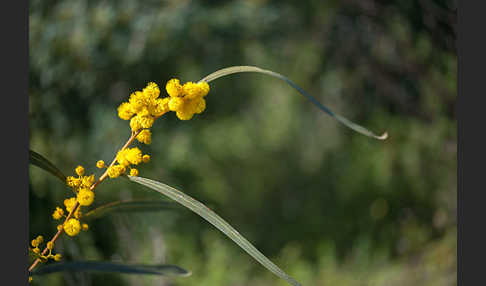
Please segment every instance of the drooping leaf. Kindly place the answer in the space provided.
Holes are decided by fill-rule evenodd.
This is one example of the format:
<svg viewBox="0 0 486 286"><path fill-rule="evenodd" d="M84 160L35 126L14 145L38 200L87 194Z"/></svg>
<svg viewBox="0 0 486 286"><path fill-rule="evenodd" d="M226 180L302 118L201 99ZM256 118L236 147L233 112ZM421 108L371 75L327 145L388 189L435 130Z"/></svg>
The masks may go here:
<svg viewBox="0 0 486 286"><path fill-rule="evenodd" d="M167 201L159 200L161 201L145 200L126 200L122 201L114 201L91 210L83 215L83 219L88 220L99 218L109 213L114 212L134 212L153 211L157 211L173 209L177 209L178 205L171 201Z"/></svg>
<svg viewBox="0 0 486 286"><path fill-rule="evenodd" d="M29 150L29 160L30 164L32 164L46 171L60 179L64 184L66 181L66 176L52 163L44 157L35 151Z"/></svg>
<svg viewBox="0 0 486 286"><path fill-rule="evenodd" d="M315 105L322 111L334 118L339 122L351 129L357 132L362 134L376 139L383 140L388 137L387 131L381 135L377 135L371 131L335 113L325 106L320 103L317 99L308 93L295 83L286 77L278 73L268 70L263 69L253 66L234 66L232 67L224 68L212 73L200 80L203 81L210 82L218 78L228 75L237 73L252 72L260 73L268 75L282 80L298 91L298 92L309 100Z"/></svg>
<svg viewBox="0 0 486 286"><path fill-rule="evenodd" d="M133 264L126 264L114 262L88 261L71 261L69 262L64 262L56 263L40 266L31 273L34 275L42 275L65 271L78 272L100 272L111 273L134 274L146 274L168 276L188 276L192 273L178 266L172 265L155 265Z"/></svg>
<svg viewBox="0 0 486 286"><path fill-rule="evenodd" d="M228 223L215 213L203 204L191 197L180 191L165 184L152 180L140 177L132 176L127 176L128 179L134 182L138 183L156 191L172 199L196 213L209 222L231 239L250 255L270 271L294 286L301 286L298 282L288 275L272 262L240 234Z"/></svg>

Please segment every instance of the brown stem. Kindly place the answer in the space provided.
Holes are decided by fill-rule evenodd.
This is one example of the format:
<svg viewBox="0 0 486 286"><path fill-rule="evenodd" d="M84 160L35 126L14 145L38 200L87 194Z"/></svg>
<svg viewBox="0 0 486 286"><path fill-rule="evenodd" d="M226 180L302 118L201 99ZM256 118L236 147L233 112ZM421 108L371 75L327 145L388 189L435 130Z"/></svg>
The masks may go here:
<svg viewBox="0 0 486 286"><path fill-rule="evenodd" d="M90 188L90 190L94 190L96 187L98 185L104 180L108 177L108 169L113 166L116 162L116 154L115 157L111 163L106 170L99 178ZM142 130L142 129L135 132L132 132L130 137L128 140L121 149L122 150L126 149L133 141L136 137ZM63 224L70 219L78 208L79 207L79 203L77 200L76 203L71 211L66 218ZM50 241L54 244L55 242L62 233L64 228L60 228ZM38 265L41 260L38 257L29 268L28 271L31 272ZM41 255L46 255L49 250L47 247L42 251Z"/></svg>

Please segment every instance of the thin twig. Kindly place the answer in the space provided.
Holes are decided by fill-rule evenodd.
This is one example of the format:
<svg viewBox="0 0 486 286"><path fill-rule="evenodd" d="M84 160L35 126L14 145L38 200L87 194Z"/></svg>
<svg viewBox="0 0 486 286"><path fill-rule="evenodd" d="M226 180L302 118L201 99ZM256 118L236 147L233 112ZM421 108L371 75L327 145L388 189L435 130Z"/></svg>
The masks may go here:
<svg viewBox="0 0 486 286"><path fill-rule="evenodd" d="M97 186L98 185L108 177L108 169L113 166L116 162L116 154L115 157L111 163L106 170L99 178L89 189L93 191ZM142 130L139 130L135 132L132 132L130 137L128 140L121 149L122 150L126 149L133 141ZM76 203L71 211L66 218L63 224L67 222L73 215L76 211L80 205L78 201L76 201ZM64 229L60 228L50 241L54 244L55 242L62 233ZM39 263L41 261L38 257L29 268L28 271L31 272ZM46 255L49 250L47 247L41 253L42 256Z"/></svg>

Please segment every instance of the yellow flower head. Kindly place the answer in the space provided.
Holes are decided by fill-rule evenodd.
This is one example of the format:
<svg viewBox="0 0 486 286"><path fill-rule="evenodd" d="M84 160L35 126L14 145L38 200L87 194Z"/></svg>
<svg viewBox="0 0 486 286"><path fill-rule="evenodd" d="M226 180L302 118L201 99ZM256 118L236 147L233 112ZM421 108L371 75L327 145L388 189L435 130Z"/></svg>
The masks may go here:
<svg viewBox="0 0 486 286"><path fill-rule="evenodd" d="M72 218L71 217L64 225L64 230L69 236L73 236L77 235L80 231L81 230L81 226L79 220Z"/></svg>
<svg viewBox="0 0 486 286"><path fill-rule="evenodd" d="M125 173L126 169L126 167L122 165L115 165L108 168L108 174L110 178L115 178L119 176L124 173Z"/></svg>
<svg viewBox="0 0 486 286"><path fill-rule="evenodd" d="M130 126L132 131L135 132L143 128L142 127L139 117L140 116L134 116L130 121Z"/></svg>
<svg viewBox="0 0 486 286"><path fill-rule="evenodd" d="M88 189L80 189L78 194L77 196L77 200L81 206L87 206L91 205L94 199L94 192Z"/></svg>
<svg viewBox="0 0 486 286"><path fill-rule="evenodd" d="M168 81L166 85L166 90L170 97L178 97L182 96L182 87L179 80L177 79L172 79Z"/></svg>
<svg viewBox="0 0 486 286"><path fill-rule="evenodd" d="M149 82L147 85L147 87L143 89L143 92L146 97L150 98L155 99L159 96L160 92L160 90L157 84L153 82Z"/></svg>
<svg viewBox="0 0 486 286"><path fill-rule="evenodd" d="M205 110L206 106L206 102L204 98L200 97L198 97L191 101L191 107L190 105L191 111L192 111L197 114L199 114L203 112Z"/></svg>
<svg viewBox="0 0 486 286"><path fill-rule="evenodd" d="M125 120L129 120L134 114L131 104L127 102L123 102L118 108L118 115L121 119Z"/></svg>
<svg viewBox="0 0 486 286"><path fill-rule="evenodd" d="M55 261L60 261L62 257L61 254L55 254L57 255L53 255L55 256L53 257Z"/></svg>
<svg viewBox="0 0 486 286"><path fill-rule="evenodd" d="M75 188L79 187L81 183L81 179L80 178L76 178L72 176L68 176L66 179L66 183L69 187L74 188Z"/></svg>
<svg viewBox="0 0 486 286"><path fill-rule="evenodd" d="M193 82L186 82L183 86L183 90L184 96L188 98L188 99L192 99L198 97L202 95L201 91L197 84Z"/></svg>
<svg viewBox="0 0 486 286"><path fill-rule="evenodd" d="M144 163L148 163L150 160L150 155L146 154L144 156L143 154L142 160Z"/></svg>
<svg viewBox="0 0 486 286"><path fill-rule="evenodd" d="M41 244L44 240L42 235L38 235L40 236L37 236L36 241L37 239L38 244Z"/></svg>
<svg viewBox="0 0 486 286"><path fill-rule="evenodd" d="M100 169L106 166L105 165L105 164L103 160L98 160L96 164L97 168L101 168Z"/></svg>
<svg viewBox="0 0 486 286"><path fill-rule="evenodd" d="M37 237L35 240L34 238L31 242L31 245L34 247L38 247L42 242L42 240L39 240Z"/></svg>
<svg viewBox="0 0 486 286"><path fill-rule="evenodd" d="M66 208L67 211L70 212L72 211L76 203L76 198L72 197L68 199L66 199L64 200L64 204Z"/></svg>
<svg viewBox="0 0 486 286"><path fill-rule="evenodd" d="M136 91L130 95L129 102L131 110L133 113L137 113L145 106L144 97L143 93L139 91Z"/></svg>
<svg viewBox="0 0 486 286"><path fill-rule="evenodd" d="M151 134L150 130L147 129L143 129L136 138L139 142L146 144L151 144Z"/></svg>
<svg viewBox="0 0 486 286"><path fill-rule="evenodd" d="M80 186L80 187L89 188L93 184L95 180L94 175L89 175L91 176L83 176L82 179Z"/></svg>
<svg viewBox="0 0 486 286"><path fill-rule="evenodd" d="M201 96L203 97L207 95L209 93L210 89L209 84L205 81L200 81L202 82L198 82L197 84L200 90Z"/></svg>
<svg viewBox="0 0 486 286"><path fill-rule="evenodd" d="M182 97L173 97L172 99L171 97L168 104L169 110L173 111L177 111L183 108L185 101Z"/></svg>
<svg viewBox="0 0 486 286"><path fill-rule="evenodd" d="M85 171L84 167L83 167L80 165L76 167L75 171L78 176L83 176Z"/></svg>
<svg viewBox="0 0 486 286"><path fill-rule="evenodd" d="M133 168L130 170L130 176L138 176L139 173L137 169Z"/></svg>
<svg viewBox="0 0 486 286"><path fill-rule="evenodd" d="M51 241L47 242L47 248L50 250L52 250L54 245L55 244Z"/></svg>
<svg viewBox="0 0 486 286"><path fill-rule="evenodd" d="M122 150L119 151L116 157L118 163L125 166L129 166L130 164L137 165L142 162L142 154L141 150L137 147L133 147L135 148L129 148Z"/></svg>
<svg viewBox="0 0 486 286"><path fill-rule="evenodd" d="M88 224L84 223L82 225L82 229L83 231L87 231L89 227Z"/></svg>
<svg viewBox="0 0 486 286"><path fill-rule="evenodd" d="M56 207L56 210L53 212L52 217L56 220L58 220L63 217L64 213L63 209L59 207Z"/></svg>
<svg viewBox="0 0 486 286"><path fill-rule="evenodd" d="M138 119L141 127L144 128L150 128L152 127L154 122L154 118L152 116L148 116L136 115L140 118Z"/></svg>
<svg viewBox="0 0 486 286"><path fill-rule="evenodd" d="M189 120L193 118L194 113L189 111L185 109L181 110L179 110L176 112L176 116L181 120Z"/></svg>

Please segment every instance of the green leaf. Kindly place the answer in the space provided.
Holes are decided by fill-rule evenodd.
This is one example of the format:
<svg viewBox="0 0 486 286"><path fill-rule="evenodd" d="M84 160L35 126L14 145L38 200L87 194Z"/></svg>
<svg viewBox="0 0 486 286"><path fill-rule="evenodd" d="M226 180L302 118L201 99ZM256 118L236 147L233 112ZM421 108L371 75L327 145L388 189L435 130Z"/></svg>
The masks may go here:
<svg viewBox="0 0 486 286"><path fill-rule="evenodd" d="M83 219L89 220L98 218L112 212L129 212L154 211L158 211L172 209L177 209L178 205L170 201L166 201L160 200L161 201L145 200L125 200L123 201L114 201L91 210L83 215Z"/></svg>
<svg viewBox="0 0 486 286"><path fill-rule="evenodd" d="M381 135L377 135L369 130L357 124L352 122L345 118L335 113L325 106L320 103L316 98L309 94L299 86L295 83L286 77L278 73L268 70L263 69L253 66L234 66L232 67L224 68L212 73L200 80L201 81L205 81L208 83L218 78L228 75L238 73L249 72L253 72L265 74L282 80L298 91L298 92L309 100L321 110L337 120L339 122L351 129L357 132L362 134L376 139L383 140L388 137L387 131Z"/></svg>
<svg viewBox="0 0 486 286"><path fill-rule="evenodd" d="M266 257L224 220L203 204L182 192L165 184L152 180L140 177L132 176L127 176L128 179L134 182L138 183L156 191L172 199L191 210L202 217L213 225L231 239L261 264L273 273L285 280L293 286L301 286L298 282L288 275Z"/></svg>
<svg viewBox="0 0 486 286"><path fill-rule="evenodd" d="M29 150L29 162L34 165L50 173L58 178L65 184L66 182L66 177L57 167L44 157L35 151Z"/></svg>
<svg viewBox="0 0 486 286"><path fill-rule="evenodd" d="M168 276L188 276L192 274L190 272L178 266L172 265L154 265L132 264L126 264L111 262L87 261L74 261L70 262L53 263L39 267L31 273L34 275L42 275L65 271L78 272L99 272L112 273L135 274L146 274Z"/></svg>

